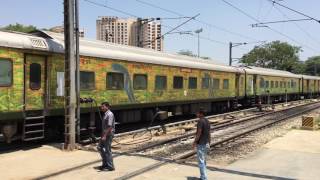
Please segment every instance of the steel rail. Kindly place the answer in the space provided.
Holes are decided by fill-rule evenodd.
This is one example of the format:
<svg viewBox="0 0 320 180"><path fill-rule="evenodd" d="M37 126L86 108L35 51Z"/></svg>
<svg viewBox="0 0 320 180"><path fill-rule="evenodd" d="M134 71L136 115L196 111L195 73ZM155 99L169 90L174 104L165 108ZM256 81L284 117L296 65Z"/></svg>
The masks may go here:
<svg viewBox="0 0 320 180"><path fill-rule="evenodd" d="M280 118L272 121L273 122L268 122L262 125L255 128L250 129L221 140L210 145L211 149L212 148L219 145L223 145L223 144L228 142L248 135L254 132L271 126L286 120L290 118L292 118L307 112L311 111L320 107L320 103L310 103L312 104L307 104L287 109L285 110L291 110L294 108L300 108L304 106L308 106L306 108L301 111L297 111L291 114L287 114ZM116 178L116 180L124 180L132 178L149 171L157 168L170 162L173 162L180 163L185 161L196 154L196 151L193 150L173 158L172 160L162 161L155 163L143 168L120 177Z"/></svg>

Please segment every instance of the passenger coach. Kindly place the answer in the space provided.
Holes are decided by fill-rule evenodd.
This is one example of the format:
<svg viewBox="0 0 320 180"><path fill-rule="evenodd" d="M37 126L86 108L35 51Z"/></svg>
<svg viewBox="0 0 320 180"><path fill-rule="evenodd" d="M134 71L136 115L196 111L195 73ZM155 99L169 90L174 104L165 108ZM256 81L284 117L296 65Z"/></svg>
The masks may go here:
<svg viewBox="0 0 320 180"><path fill-rule="evenodd" d="M95 122L94 116L97 111L96 106L104 101L109 101L116 115L117 123L132 123L140 121L150 121L157 111L161 111L161 119L174 115L183 115L195 113L201 106L208 112L222 112L244 106L266 103L265 97L274 102L290 99L298 99L302 96L311 97L319 95L319 77L296 75L289 72L251 67L239 68L216 64L209 60L169 54L152 50L107 43L102 41L90 40L80 38L80 80L81 98L94 99L93 103L81 104L81 129L85 130L92 126L99 126L99 121ZM27 141L62 135L64 130L64 40L63 34L38 31L32 34L0 31L0 129L7 142L16 139Z"/></svg>

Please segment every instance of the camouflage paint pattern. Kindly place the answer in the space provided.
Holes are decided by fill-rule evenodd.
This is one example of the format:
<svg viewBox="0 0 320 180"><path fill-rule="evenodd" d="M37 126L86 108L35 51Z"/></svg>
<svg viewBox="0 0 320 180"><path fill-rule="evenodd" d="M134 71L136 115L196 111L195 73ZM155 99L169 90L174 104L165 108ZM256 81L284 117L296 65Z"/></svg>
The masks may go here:
<svg viewBox="0 0 320 180"><path fill-rule="evenodd" d="M206 71L194 69L147 64L113 60L109 60L90 57L80 57L80 67L81 71L88 71L95 72L95 89L91 90L81 90L81 97L92 97L99 103L105 101L109 101L112 105L129 104L144 103L169 102L200 99L217 98L235 96L235 74L233 73ZM50 66L50 92L49 108L63 108L63 97L56 97L57 77L57 72L62 72L64 71L62 55L53 55L48 58ZM125 82L123 90L110 90L106 88L106 80L107 72L120 72L124 74L124 80ZM146 74L148 81L146 90L133 90L133 74ZM220 90L213 90L212 88L204 89L201 88L202 82L202 77L220 78ZM155 90L155 76L160 75L167 76L167 89L163 90ZM173 76L183 76L184 78L183 89L174 89L172 85L173 83ZM197 89L188 89L188 77L197 77ZM229 89L222 89L223 85L223 79L229 79Z"/></svg>
<svg viewBox="0 0 320 180"><path fill-rule="evenodd" d="M236 97L235 81L236 75L235 73L202 70L149 64L97 58L95 57L85 57L81 56L80 61L80 65L81 71L88 71L95 72L95 88L91 90L81 90L81 97L92 97L99 103L104 101L108 101L113 105L166 102L184 101L217 98ZM0 50L0 57L5 58L11 58L14 63L14 79L12 87L0 87L0 100L1 98L0 109L1 112L12 111L23 111L23 51L4 48ZM64 97L59 97L56 95L57 89L57 72L64 72L64 54L51 54L47 56L48 64L49 92L48 105L50 109L64 108ZM106 80L107 72L119 72L123 73L125 82L123 90L108 90L106 87ZM246 89L247 95L253 95L253 75L248 74L246 80L244 74L240 74L239 96L244 96ZM44 88L42 92L28 92L27 99L31 109L43 108L43 98ZM146 74L148 81L146 90L133 90L133 74ZM164 90L155 90L155 76L160 75L167 76L167 88ZM184 76L183 89L173 89L173 76ZM197 77L197 89L188 89L188 81L189 77ZM210 76L209 87L206 89L202 88L202 78ZM268 77L264 77L265 80L284 81L290 81L290 78ZM220 79L219 89L212 89L212 78ZM267 89L261 89L259 85L260 81L259 75L257 78L257 94L263 94ZM284 90L280 88L269 88L271 93L283 93ZM43 61L42 56L30 56L31 60L39 62ZM223 89L223 80L228 78L229 82L229 89ZM293 92L298 92L298 86L295 88L288 89L288 93ZM41 87L46 87L43 83ZM90 105L81 105L84 107ZM45 71L43 66L42 72ZM43 79L42 83L46 82Z"/></svg>
<svg viewBox="0 0 320 180"><path fill-rule="evenodd" d="M20 51L14 50L16 49L6 48L0 48L0 60L1 62L1 58L8 59L12 60L13 66L13 81L11 86L7 87L0 87L0 112L13 112L22 111L23 109L23 93L24 83L23 76L24 68L23 64L24 60L24 54Z"/></svg>
<svg viewBox="0 0 320 180"><path fill-rule="evenodd" d="M285 94L286 92L286 90L288 94L293 93L299 93L299 79L295 78L277 77L268 76L264 76L258 75L257 78L257 95L267 95L267 91L271 92L270 93L270 95L275 94ZM269 81L269 87L262 87L260 86L261 80L262 77L266 83L266 81ZM286 83L286 85L281 87L280 82ZM291 82L295 82L295 87L294 85L293 87ZM276 82L278 82L278 87L275 86ZM272 88L271 84L273 83L271 83L273 81L274 85Z"/></svg>

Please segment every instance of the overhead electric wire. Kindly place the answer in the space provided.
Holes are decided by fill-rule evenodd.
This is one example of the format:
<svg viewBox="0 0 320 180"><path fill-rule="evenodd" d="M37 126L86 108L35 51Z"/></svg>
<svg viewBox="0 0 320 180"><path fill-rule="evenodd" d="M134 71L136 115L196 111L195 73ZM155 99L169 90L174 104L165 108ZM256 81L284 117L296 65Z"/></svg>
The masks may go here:
<svg viewBox="0 0 320 180"><path fill-rule="evenodd" d="M273 0L268 0L274 4L276 4L280 6L296 13L309 18L319 23L320 23L320 20L317 19L305 14L305 13L300 12L289 7L279 3L277 1Z"/></svg>
<svg viewBox="0 0 320 180"><path fill-rule="evenodd" d="M177 29L189 22L189 21L194 20L196 20L194 19L200 15L200 13L198 13L198 14L190 18L186 21L173 28L167 32L160 36L162 37L159 38L163 37L171 32L172 32Z"/></svg>
<svg viewBox="0 0 320 180"><path fill-rule="evenodd" d="M275 21L263 22L259 23L251 24L252 27L255 27L261 25L269 24L282 23L291 22L304 21L313 20L309 18L307 19L295 19L281 20Z"/></svg>
<svg viewBox="0 0 320 180"><path fill-rule="evenodd" d="M316 38L312 36L309 32L305 30L298 24L294 22L292 22L299 30L300 28L300 31L304 32L306 36L308 36L309 39L314 41L318 43L319 45L320 43L320 41ZM279 9L280 8L275 7L276 10L281 14L282 14L282 16L288 19L290 18L284 13L284 12Z"/></svg>
<svg viewBox="0 0 320 180"><path fill-rule="evenodd" d="M135 15L121 10L108 6L104 4L99 3L89 0L82 0L88 2L97 6L104 7L106 8L114 11L120 13L130 16L132 16L137 18L139 17Z"/></svg>
<svg viewBox="0 0 320 180"><path fill-rule="evenodd" d="M203 24L207 26L218 30L223 32L231 34L236 36L241 37L245 39L248 39L257 41L257 39L235 32L229 30L222 27L217 26L200 20L196 19L195 21L199 23ZM180 16L186 16L178 12L161 7L157 5L153 4L149 2L146 2L142 0L137 0L135 1L145 5L162 10L169 13Z"/></svg>
<svg viewBox="0 0 320 180"><path fill-rule="evenodd" d="M89 0L82 0L85 1L94 5L106 8L116 12L121 13L126 15L131 16L138 18L138 16L121 10L115 8L99 3ZM224 42L212 39L208 37L200 36L199 37L201 39L202 39L215 43L219 44L223 44L225 45L229 43L225 42ZM166 25L162 24L162 26L172 29L173 27ZM193 35L195 34L189 34L192 36L197 37L197 36ZM184 15L180 15L178 16L182 16ZM239 49L241 49L240 47Z"/></svg>
<svg viewBox="0 0 320 180"><path fill-rule="evenodd" d="M279 31L268 26L265 27L272 31L277 33L289 39L294 42L303 46L313 51L318 53L318 51L300 42L285 34ZM251 19L257 22L257 23L261 23L261 21L247 13L241 9L235 6L229 2L225 0L220 0L222 1L233 8L240 12Z"/></svg>
<svg viewBox="0 0 320 180"><path fill-rule="evenodd" d="M168 20L174 19L172 20L179 19L185 19L190 18L192 17L185 16L183 17L168 17L160 18L161 20L165 20L163 19Z"/></svg>
<svg viewBox="0 0 320 180"><path fill-rule="evenodd" d="M89 0L82 0L94 5L106 8L116 12L124 14L130 16L138 18L138 16L127 12L123 11L122 10L111 7L104 4L99 3ZM226 45L229 43L211 39L210 37L200 36L199 37L201 39L206 40L210 42L218 44ZM180 26L177 28L174 28L170 26L164 25L162 23L162 26L169 28L173 29L173 30L172 31L179 28ZM237 49L241 49L246 51L250 51L248 49L240 47L236 47ZM183 14L176 13L176 15L184 17L187 17L183 15L181 15ZM188 34L190 35L197 38L199 36L197 36L193 34ZM256 40L257 39L251 38L247 38L250 39ZM173 11L170 13L174 13ZM221 30L223 31L222 27ZM201 23L206 23L204 22L203 22ZM207 25L212 25L210 24L209 24ZM169 32L165 33L168 34L168 33ZM233 33L231 32L230 32L228 33ZM140 0L136 0L138 1ZM228 31L227 29L226 31ZM163 35L162 36L163 38Z"/></svg>

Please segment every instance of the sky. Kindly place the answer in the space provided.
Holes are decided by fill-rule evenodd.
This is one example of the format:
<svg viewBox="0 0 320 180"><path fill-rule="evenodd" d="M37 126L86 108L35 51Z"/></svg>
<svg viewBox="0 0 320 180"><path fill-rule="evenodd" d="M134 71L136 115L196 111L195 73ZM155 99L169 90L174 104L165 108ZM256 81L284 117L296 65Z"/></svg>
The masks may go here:
<svg viewBox="0 0 320 180"><path fill-rule="evenodd" d="M300 59L305 61L308 57L320 55L320 23L313 21L305 21L271 24L267 25L271 28L261 27L252 28L250 25L258 22L264 22L293 19L305 19L306 17L288 10L267 0L159 0L88 0L113 8L123 11L123 13L92 4L85 0L79 0L80 28L84 29L86 38L96 39L96 20L98 16L116 16L126 18L130 17L128 13L137 17L148 18L157 17L164 18L191 17L201 13L197 18L180 27L177 31L194 31L202 27L203 31L200 34L200 56L207 56L217 63L228 64L229 54L229 42L238 43L249 43L232 48L232 57L238 58L247 53L256 45L261 45L261 41L271 42L277 40L284 41L302 48L303 52L300 53ZM39 28L48 28L63 24L63 0L2 0L0 10L0 27L10 24L20 23L27 25L33 25ZM181 50L190 50L197 54L198 39L196 34L192 35L175 33L177 34L169 34L164 36L164 51L170 53L175 53ZM319 10L320 4L320 0L277 0L282 4L306 14L316 19L320 18ZM162 19L162 31L164 34L188 19ZM239 10L243 10L247 15L242 14ZM229 6L226 2L231 3L234 7ZM150 3L152 6L148 5L144 2Z"/></svg>

